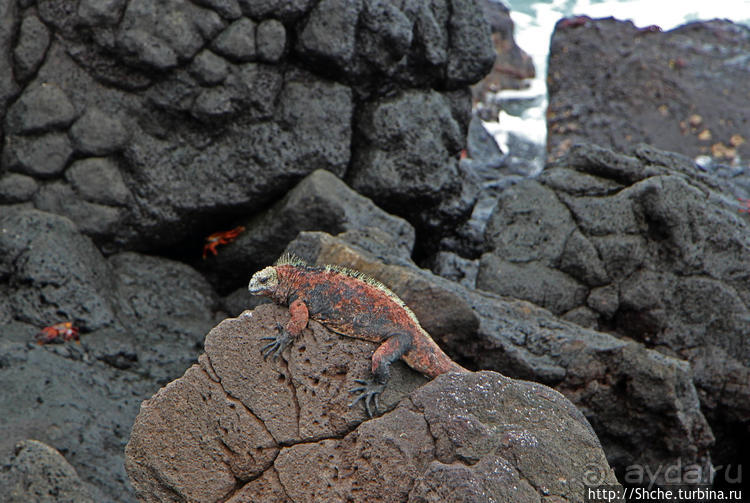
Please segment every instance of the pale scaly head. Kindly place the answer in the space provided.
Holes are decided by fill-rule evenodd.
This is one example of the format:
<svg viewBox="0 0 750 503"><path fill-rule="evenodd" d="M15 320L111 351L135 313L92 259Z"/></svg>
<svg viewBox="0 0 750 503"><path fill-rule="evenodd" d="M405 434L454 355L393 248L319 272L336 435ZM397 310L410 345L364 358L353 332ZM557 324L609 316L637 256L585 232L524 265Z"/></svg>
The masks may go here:
<svg viewBox="0 0 750 503"><path fill-rule="evenodd" d="M279 276L274 266L269 266L257 272L251 278L248 287L248 291L253 295L257 295L272 296L279 284Z"/></svg>

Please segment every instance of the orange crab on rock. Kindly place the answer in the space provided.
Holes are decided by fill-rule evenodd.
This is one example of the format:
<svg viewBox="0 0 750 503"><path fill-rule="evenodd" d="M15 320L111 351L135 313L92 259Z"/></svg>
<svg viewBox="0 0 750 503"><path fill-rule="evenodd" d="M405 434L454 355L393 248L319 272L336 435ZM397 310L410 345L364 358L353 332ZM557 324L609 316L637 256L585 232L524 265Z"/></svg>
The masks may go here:
<svg viewBox="0 0 750 503"><path fill-rule="evenodd" d="M60 342L67 342L71 340L79 341L79 329L73 326L73 322L61 322L46 327L40 330L35 337L38 345Z"/></svg>
<svg viewBox="0 0 750 503"><path fill-rule="evenodd" d="M750 213L750 199L738 198L738 200L742 207L738 210L741 212Z"/></svg>
<svg viewBox="0 0 750 503"><path fill-rule="evenodd" d="M236 239L238 235L245 231L245 226L238 226L233 229L214 233L205 238L206 242L203 249L203 258L205 260L209 251L214 255L218 254L216 248L220 245L224 245L230 243Z"/></svg>

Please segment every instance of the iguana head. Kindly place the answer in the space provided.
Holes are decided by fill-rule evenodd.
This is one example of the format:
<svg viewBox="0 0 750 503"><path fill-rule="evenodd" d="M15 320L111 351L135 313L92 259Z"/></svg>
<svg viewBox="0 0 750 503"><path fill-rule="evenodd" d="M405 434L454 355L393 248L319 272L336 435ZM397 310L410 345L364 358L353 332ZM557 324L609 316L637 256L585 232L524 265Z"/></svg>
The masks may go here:
<svg viewBox="0 0 750 503"><path fill-rule="evenodd" d="M279 284L279 278L275 266L269 266L257 272L251 278L248 287L248 291L253 295L260 295L271 296L275 291Z"/></svg>

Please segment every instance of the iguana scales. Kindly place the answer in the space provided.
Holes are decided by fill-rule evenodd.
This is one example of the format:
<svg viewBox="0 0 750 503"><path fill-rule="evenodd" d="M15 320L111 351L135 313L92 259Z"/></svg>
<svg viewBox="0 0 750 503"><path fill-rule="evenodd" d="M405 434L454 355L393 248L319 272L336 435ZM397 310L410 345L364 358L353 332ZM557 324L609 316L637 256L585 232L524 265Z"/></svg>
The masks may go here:
<svg viewBox="0 0 750 503"><path fill-rule="evenodd" d="M345 336L381 343L372 356L372 380L356 380L362 385L350 391L360 393L350 405L363 401L368 414L372 416L371 402L378 408L377 397L384 389L389 377L391 364L400 358L413 369L431 378L447 372L468 372L445 354L422 327L414 314L399 297L381 283L357 271L336 266L312 267L293 255L286 255L274 264L252 275L248 288L250 294L267 296L277 303L289 306L290 319L286 326L277 325L278 335L263 339L272 341L261 349L264 359L271 355L274 359L301 334L310 319L317 321L332 331Z"/></svg>

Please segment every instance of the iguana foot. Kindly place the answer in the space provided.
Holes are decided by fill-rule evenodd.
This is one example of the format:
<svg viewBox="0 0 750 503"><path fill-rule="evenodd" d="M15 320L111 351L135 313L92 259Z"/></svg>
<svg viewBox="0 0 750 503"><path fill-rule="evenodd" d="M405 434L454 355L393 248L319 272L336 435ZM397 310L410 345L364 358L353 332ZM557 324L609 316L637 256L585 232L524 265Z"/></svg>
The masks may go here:
<svg viewBox="0 0 750 503"><path fill-rule="evenodd" d="M363 386L356 387L350 390L351 393L360 393L348 407L352 407L361 400L363 401L367 414L371 419L373 416L372 407L373 403L375 408L375 413L377 413L379 406L378 396L385 390L385 384L381 384L373 380L369 380L355 379L356 382Z"/></svg>
<svg viewBox="0 0 750 503"><path fill-rule="evenodd" d="M273 341L261 348L261 352L265 361L270 355L275 361L281 354L292 342L293 338L283 327L279 322L276 327L279 333L275 336L264 337L260 339Z"/></svg>

